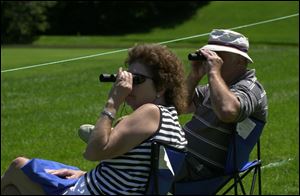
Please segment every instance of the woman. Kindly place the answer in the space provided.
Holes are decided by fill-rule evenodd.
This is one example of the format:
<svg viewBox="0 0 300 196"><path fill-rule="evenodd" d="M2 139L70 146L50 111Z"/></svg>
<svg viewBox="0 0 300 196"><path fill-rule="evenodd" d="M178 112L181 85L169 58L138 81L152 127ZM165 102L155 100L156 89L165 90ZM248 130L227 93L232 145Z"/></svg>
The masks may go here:
<svg viewBox="0 0 300 196"><path fill-rule="evenodd" d="M155 140L178 149L183 149L187 143L178 121L178 114L185 109L186 105L185 99L184 76L183 64L173 53L164 46L153 44L144 44L135 46L129 50L128 57L126 61L129 70L125 71L120 67L117 75L117 79L110 92L104 108L101 113L89 138L86 149L84 153L84 158L91 161L100 161L97 167L87 173L72 167L49 161L37 159L30 160L26 158L22 157L15 159L1 181L1 191L2 195L6 191L16 191L20 193L28 193L27 190L41 190L40 186L48 194L143 194L145 193L150 171L151 142ZM133 109L133 112L121 121L112 129L112 124L120 105L125 102ZM57 178L69 181L61 189L59 186L52 188L47 184L50 178ZM26 189L18 180L19 178L10 178L15 171L25 179L29 177L32 181L24 183L28 187L30 183L36 188ZM42 174L39 174L31 168L40 167L42 164ZM55 164L53 167L48 166Z"/></svg>

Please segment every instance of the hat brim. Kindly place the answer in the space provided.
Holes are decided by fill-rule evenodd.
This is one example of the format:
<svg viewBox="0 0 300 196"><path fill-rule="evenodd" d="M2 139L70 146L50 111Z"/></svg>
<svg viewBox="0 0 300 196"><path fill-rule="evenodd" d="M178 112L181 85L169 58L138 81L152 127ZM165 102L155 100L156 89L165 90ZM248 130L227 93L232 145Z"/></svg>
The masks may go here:
<svg viewBox="0 0 300 196"><path fill-rule="evenodd" d="M247 53L242 51L235 48L230 47L226 46L217 45L211 44L209 44L204 46L200 49L206 49L214 51L222 51L234 53L238 54L248 59L249 63L253 63L253 61Z"/></svg>

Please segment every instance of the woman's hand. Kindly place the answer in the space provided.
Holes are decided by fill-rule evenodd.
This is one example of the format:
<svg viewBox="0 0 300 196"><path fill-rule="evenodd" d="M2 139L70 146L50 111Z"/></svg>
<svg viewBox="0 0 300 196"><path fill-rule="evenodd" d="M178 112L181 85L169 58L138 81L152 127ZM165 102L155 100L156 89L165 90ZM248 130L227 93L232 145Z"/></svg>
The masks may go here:
<svg viewBox="0 0 300 196"><path fill-rule="evenodd" d="M122 68L119 68L119 72L118 72L116 81L113 86L109 94L109 102L112 102L116 109L124 102L126 97L131 93L132 89L132 74L126 71L123 71Z"/></svg>
<svg viewBox="0 0 300 196"><path fill-rule="evenodd" d="M45 169L46 172L50 174L51 174L64 178L71 179L75 179L80 177L86 173L86 172L79 170L75 170L63 168L63 169L54 170L50 169Z"/></svg>

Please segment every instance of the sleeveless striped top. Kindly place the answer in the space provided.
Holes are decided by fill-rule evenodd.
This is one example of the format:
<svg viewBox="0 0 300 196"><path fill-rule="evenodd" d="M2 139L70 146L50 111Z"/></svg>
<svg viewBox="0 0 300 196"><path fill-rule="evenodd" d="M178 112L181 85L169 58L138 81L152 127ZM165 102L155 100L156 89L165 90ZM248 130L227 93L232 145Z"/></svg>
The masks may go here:
<svg viewBox="0 0 300 196"><path fill-rule="evenodd" d="M178 149L184 149L187 143L187 141L178 120L178 115L174 106L165 106L157 105L160 110L160 125L155 134L128 152L122 155L112 159L101 161L96 168L85 174L85 179L87 188L91 194L102 195L100 194L117 195L123 194L130 195L145 194L147 182L148 182L150 173L151 155L151 141L158 141L168 146L174 147Z"/></svg>

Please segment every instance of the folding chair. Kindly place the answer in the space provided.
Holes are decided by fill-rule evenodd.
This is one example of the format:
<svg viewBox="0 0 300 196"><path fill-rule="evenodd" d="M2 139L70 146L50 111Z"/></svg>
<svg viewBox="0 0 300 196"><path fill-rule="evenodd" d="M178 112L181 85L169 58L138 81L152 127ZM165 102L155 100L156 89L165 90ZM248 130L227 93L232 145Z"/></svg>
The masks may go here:
<svg viewBox="0 0 300 196"><path fill-rule="evenodd" d="M185 157L185 152L171 147L167 147L160 143L153 141L151 146L152 150L151 155L151 171L149 180L147 188L146 194L153 195L166 195L170 191L171 187L174 182L176 176L182 168Z"/></svg>
<svg viewBox="0 0 300 196"><path fill-rule="evenodd" d="M185 182L177 182L170 184L174 182L175 176L169 176L170 183L168 184L161 183L160 174L160 170L156 164L152 165L153 169L149 186L154 189L152 193L161 194L165 194L169 191L173 194L194 194L198 195L202 194L209 195L216 194L229 183L229 187L222 193L225 194L234 188L235 195L238 195L238 183L243 194L246 194L242 180L253 170L252 181L249 194L253 194L256 178L258 178L258 194L261 194L261 171L260 148L260 144L259 139L265 123L259 120L252 118L248 118L248 124L253 126L252 131L245 135L239 133L235 131L229 145L225 171L224 175L204 180ZM180 158L186 154L182 152L178 152L174 153L169 153L171 156L181 156L173 165L179 164L182 167L183 160ZM250 154L256 144L257 148L257 156L256 160L248 162ZM153 154L153 161L157 163L158 155ZM230 186L229 182L233 179L233 182ZM177 159L173 157L169 159L172 160ZM176 172L180 172L180 167ZM167 147L164 148L169 151ZM162 187L164 190L160 191Z"/></svg>

